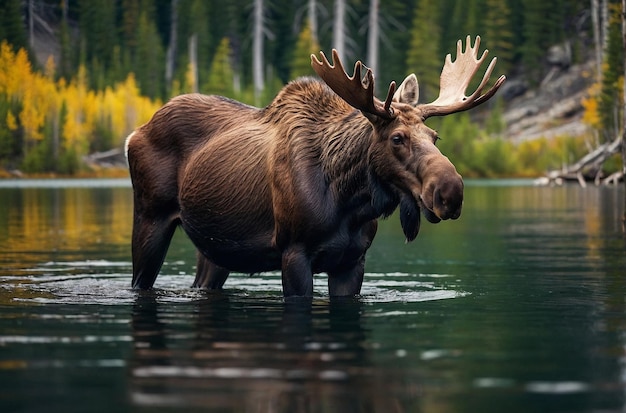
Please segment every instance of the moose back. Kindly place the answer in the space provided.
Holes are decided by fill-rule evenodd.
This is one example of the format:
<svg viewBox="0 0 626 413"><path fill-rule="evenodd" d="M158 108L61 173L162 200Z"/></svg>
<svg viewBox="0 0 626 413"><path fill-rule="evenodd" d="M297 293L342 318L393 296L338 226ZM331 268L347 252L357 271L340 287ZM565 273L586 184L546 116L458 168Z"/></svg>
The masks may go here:
<svg viewBox="0 0 626 413"><path fill-rule="evenodd" d="M330 296L358 295L363 281L365 255L377 231L377 218L389 216L399 205L402 231L409 242L418 235L421 213L432 223L460 217L463 198L463 182L452 163L436 148L437 133L423 123L427 118L467 110L488 100L506 80L502 75L488 91L482 94L497 59L492 60L475 92L466 97L466 89L488 53L478 56L479 36L473 46L468 35L465 48L459 40L455 62L448 54L441 75L439 97L432 103L418 104L418 83L414 74L408 76L397 89L393 81L383 102L374 96L374 77L369 69L362 75L363 64L356 62L353 76L348 76L334 50L331 64L321 52L321 60L312 55L312 66L323 81L304 77L287 84L266 108L255 108L223 97L188 94L173 98L127 138L126 148L134 196L134 217L132 237L133 288L151 289L159 272L175 229L180 225L198 249L195 288L221 289L231 271L253 273L281 269L284 296L312 296L314 273L326 272Z"/></svg>

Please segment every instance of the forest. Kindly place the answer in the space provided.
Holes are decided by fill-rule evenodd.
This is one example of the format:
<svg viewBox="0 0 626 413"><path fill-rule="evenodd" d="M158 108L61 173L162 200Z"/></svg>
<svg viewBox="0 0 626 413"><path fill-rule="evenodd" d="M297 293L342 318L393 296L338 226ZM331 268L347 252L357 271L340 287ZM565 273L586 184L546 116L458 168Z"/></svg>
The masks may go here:
<svg viewBox="0 0 626 413"><path fill-rule="evenodd" d="M507 104L505 96L470 116L466 113L432 121L443 137L440 147L466 176L536 176L584 154L590 144L612 139L621 128L624 53L621 41L621 3L617 0L440 0L230 0L3 0L0 6L0 166L0 174L66 174L97 173L84 160L88 154L122 148L125 137L154 113L167 99L180 93L195 92L224 95L258 107L268 104L282 86L298 76L312 75L309 54L336 48L348 66L360 59L374 71L377 83L384 85L414 72L419 77L421 101L436 99L440 72L446 54L455 52L457 39L480 34L483 46L499 59L494 78L505 73L508 78L522 78L533 87L539 87L547 71L546 52L551 46L567 43L573 64L597 57L598 43L603 52L584 104L589 137L560 137L515 143L507 139L502 114ZM604 5L598 18L602 27L593 26L594 2Z"/></svg>

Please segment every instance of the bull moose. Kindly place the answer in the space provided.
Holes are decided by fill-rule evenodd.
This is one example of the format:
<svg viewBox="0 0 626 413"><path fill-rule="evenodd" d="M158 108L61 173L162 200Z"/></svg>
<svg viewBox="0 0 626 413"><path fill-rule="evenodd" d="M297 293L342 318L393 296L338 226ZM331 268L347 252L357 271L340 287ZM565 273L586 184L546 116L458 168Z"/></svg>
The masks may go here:
<svg viewBox="0 0 626 413"><path fill-rule="evenodd" d="M468 35L465 50L459 39L454 63L448 53L441 73L439 98L429 104L418 104L418 81L412 73L397 88L393 81L383 102L374 96L374 75L358 61L350 77L333 49L331 64L323 53L311 56L312 66L322 80L303 77L288 83L266 108L251 107L221 96L187 94L174 97L126 139L126 150L134 194L134 218L132 236L133 289L151 289L162 265L175 229L180 224L197 249L197 270L193 287L220 290L231 272L255 273L281 269L283 296L312 296L314 273L327 273L330 296L358 295L363 283L365 255L376 233L378 218L389 216L399 205L401 226L408 242L418 235L421 211L430 223L460 217L463 198L463 182L452 163L436 148L437 133L423 123L428 118L468 110L490 99L506 79L503 75L482 95L497 60L493 57L477 89L468 97L464 93L487 55L487 50L478 58L479 36L473 45Z"/></svg>

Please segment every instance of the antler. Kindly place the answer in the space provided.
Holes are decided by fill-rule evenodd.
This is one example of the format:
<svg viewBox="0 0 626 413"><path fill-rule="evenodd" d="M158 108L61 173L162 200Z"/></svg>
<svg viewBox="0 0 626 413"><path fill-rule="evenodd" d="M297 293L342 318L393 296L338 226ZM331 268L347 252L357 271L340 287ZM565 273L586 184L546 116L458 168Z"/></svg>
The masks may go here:
<svg viewBox="0 0 626 413"><path fill-rule="evenodd" d="M364 81L360 73L363 65L360 61L355 62L354 73L351 78L344 69L337 52L334 48L332 54L333 64L330 64L323 52L320 52L321 58L321 62L313 53L311 56L311 63L313 68L316 72L334 92L353 107L367 113L386 119L391 119L395 117L391 104L394 92L396 87L395 82L391 82L385 103L381 101L374 96L374 78L371 69L367 68Z"/></svg>
<svg viewBox="0 0 626 413"><path fill-rule="evenodd" d="M480 43L480 36L477 36L473 48L471 44L471 39L469 34L466 39L466 50L462 51L462 40L457 41L457 58L453 63L450 54L447 55L440 77L440 90L439 97L431 103L420 105L424 119L433 116L441 116L467 110L482 104L493 96L506 79L504 75L500 76L494 85L485 93L481 95L482 90L488 81L497 61L495 56L491 61L479 86L469 97L464 95L471 80L476 73L488 54L488 50L484 51L480 58L478 58L478 50Z"/></svg>

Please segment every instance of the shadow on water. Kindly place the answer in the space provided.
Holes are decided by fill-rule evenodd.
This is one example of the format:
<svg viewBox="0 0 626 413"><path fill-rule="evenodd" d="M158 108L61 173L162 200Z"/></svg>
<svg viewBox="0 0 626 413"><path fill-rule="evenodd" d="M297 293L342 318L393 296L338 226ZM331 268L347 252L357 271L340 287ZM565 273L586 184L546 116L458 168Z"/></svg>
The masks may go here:
<svg viewBox="0 0 626 413"><path fill-rule="evenodd" d="M140 406L161 406L199 408L210 406L214 411L290 412L415 411L404 397L418 390L404 388L402 375L390 375L388 370L374 367L368 347L368 332L362 325L363 303L357 299L342 299L319 303L308 300L253 302L244 302L225 293L207 293L206 298L188 304L174 305L161 303L155 294L145 293L138 296L132 310L132 331L134 347L130 363L131 397L133 403Z"/></svg>

